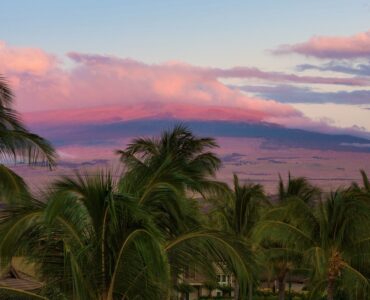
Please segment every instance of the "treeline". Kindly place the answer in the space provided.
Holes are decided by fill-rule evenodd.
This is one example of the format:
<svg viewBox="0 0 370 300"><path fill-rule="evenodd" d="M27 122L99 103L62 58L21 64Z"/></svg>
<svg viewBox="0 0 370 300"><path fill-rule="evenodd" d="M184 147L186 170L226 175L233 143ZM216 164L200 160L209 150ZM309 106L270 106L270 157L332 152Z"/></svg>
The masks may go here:
<svg viewBox="0 0 370 300"><path fill-rule="evenodd" d="M271 201L260 184L242 184L235 175L233 187L216 180L215 176L222 163L213 151L217 144L212 138L197 137L184 126L179 125L156 138L137 138L123 150L117 151L124 168L118 179L108 170L97 171L94 176L82 172L59 178L36 194L31 193L24 180L4 165L0 165L0 178L2 205L0 216L0 260L3 270L10 267L13 257L20 257L31 264L42 287L39 291L28 292L0 285L1 299L144 299L177 299L183 276L191 265L208 279L208 284L216 280L216 267L236 277L235 299L253 299L262 280L269 278L278 282L279 299L284 299L287 277L298 273L306 279L306 288L311 299L368 299L370 295L370 182L363 171L363 184L344 187L325 195L305 179L290 177L285 183L281 178L277 187L278 197ZM43 162L53 167L55 157L53 149L47 141L27 131L11 108L12 95L5 82L0 80L0 101L1 152L4 158L33 163Z"/></svg>

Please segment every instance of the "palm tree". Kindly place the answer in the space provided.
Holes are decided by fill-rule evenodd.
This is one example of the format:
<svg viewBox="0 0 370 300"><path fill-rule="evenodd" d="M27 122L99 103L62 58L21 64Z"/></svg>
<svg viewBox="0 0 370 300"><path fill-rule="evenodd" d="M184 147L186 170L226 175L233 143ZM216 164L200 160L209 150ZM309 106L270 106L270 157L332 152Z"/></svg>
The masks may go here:
<svg viewBox="0 0 370 300"><path fill-rule="evenodd" d="M318 295L325 293L328 300L333 300L339 290L346 290L348 299L357 294L365 293L368 286L368 280L362 272L363 265L367 261L370 248L370 237L368 230L370 223L370 209L368 204L351 191L345 190L339 190L332 193L325 201L321 201L313 208L300 198L290 201L281 209L279 214L272 215L260 225L259 234L266 236L281 243L290 250L302 253L304 263L311 268L311 299L317 299Z"/></svg>
<svg viewBox="0 0 370 300"><path fill-rule="evenodd" d="M182 125L176 125L172 130L164 131L160 138L140 138L136 139L124 150L117 151L128 172L124 178L132 182L131 176L135 178L135 189L139 186L145 187L148 193L158 188L159 183L166 182L179 191L184 192L194 192L198 193L204 197L207 192L214 191L219 191L227 188L225 184L219 182L212 179L221 165L221 160L210 150L219 147L213 138L201 138L197 137L188 129ZM149 195L145 194L143 200Z"/></svg>
<svg viewBox="0 0 370 300"><path fill-rule="evenodd" d="M264 193L262 185L256 184L247 184L241 185L237 176L234 174L234 189L225 193L223 197L216 199L214 212L211 212L211 219L213 219L213 223L218 223L219 227L226 232L253 245L253 232L260 218L262 210L270 205ZM248 287L249 299L252 299L252 293L253 283L252 278L250 278ZM235 299L239 299L239 285L236 289ZM251 248L256 250L256 243Z"/></svg>
<svg viewBox="0 0 370 300"><path fill-rule="evenodd" d="M217 203L215 212L219 218L219 222L222 222L224 230L234 234L237 236L244 238L251 239L254 228L258 221L263 208L270 205L264 193L262 185L256 184L247 184L241 185L237 176L234 174L234 182L233 180L234 187L233 191L229 191L222 200Z"/></svg>
<svg viewBox="0 0 370 300"><path fill-rule="evenodd" d="M288 180L285 185L281 176L279 174L278 193L278 197L277 202L280 204L284 204L284 202L294 197L298 197L306 203L310 205L314 205L314 203L319 197L321 192L318 188L314 186L304 177L297 177L293 178L289 172L288 176Z"/></svg>
<svg viewBox="0 0 370 300"><path fill-rule="evenodd" d="M0 196L4 199L10 201L26 193L27 188L23 180L5 165L12 162L44 165L51 167L55 164L55 152L50 143L41 137L28 131L22 123L18 114L13 108L14 97L13 93L4 77L0 77L0 155L1 159L0 170Z"/></svg>
<svg viewBox="0 0 370 300"><path fill-rule="evenodd" d="M6 209L1 216L0 235L0 252L3 263L10 260L13 255L22 254L30 262L34 262L41 281L45 283L42 293L49 293L50 299L56 299L55 292L60 290L66 299L94 299L101 300L124 299L167 299L169 276L167 260L162 244L163 239L144 210L140 208L137 202L128 195L118 194L116 186L110 174L103 172L94 176L83 176L78 174L73 178L65 177L54 183L51 194L47 195L47 203L34 199Z"/></svg>
<svg viewBox="0 0 370 300"><path fill-rule="evenodd" d="M125 150L118 151L126 168L126 172L120 183L121 191L132 195L137 198L139 203L148 210L170 246L166 246L174 281L172 285L176 285L177 276L183 273L189 265L197 265L199 271L206 273L211 278L215 278L213 265L218 263L220 267L225 268L225 264L235 272L241 279L246 277L246 268L250 268L253 259L246 257L248 253L244 251L238 252L234 251L244 247L244 242L237 239L231 239L221 231L210 230L206 227L199 209L199 196L206 200L211 193L225 191L228 186L213 179L216 171L220 165L219 157L208 150L218 146L212 138L198 138L184 126L178 124L173 130L165 131L159 139L153 138L142 138L134 140Z"/></svg>
<svg viewBox="0 0 370 300"><path fill-rule="evenodd" d="M272 215L279 214L283 208L289 203L296 200L298 201L302 201L311 207L313 206L320 196L320 190L316 187L310 184L306 178L300 177L293 178L289 172L286 185L279 174L278 195L275 206L269 211L267 213L266 217L268 218ZM262 243L268 264L275 275L278 283L279 300L285 300L285 287L288 274L292 272L300 260L300 254L285 247L277 241L272 241L265 239Z"/></svg>

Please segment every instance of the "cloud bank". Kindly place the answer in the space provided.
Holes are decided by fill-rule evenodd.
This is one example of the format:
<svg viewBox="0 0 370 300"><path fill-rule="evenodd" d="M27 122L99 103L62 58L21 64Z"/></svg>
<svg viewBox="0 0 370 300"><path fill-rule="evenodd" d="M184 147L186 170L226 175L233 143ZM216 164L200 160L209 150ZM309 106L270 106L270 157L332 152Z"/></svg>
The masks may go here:
<svg viewBox="0 0 370 300"><path fill-rule="evenodd" d="M256 94L257 96L276 100L282 103L313 103L317 104L330 103L340 104L363 105L370 104L370 90L339 91L331 92L321 92L315 91L308 87L299 87L291 85L263 86L243 85L245 86L230 86L233 88L245 91L246 92Z"/></svg>
<svg viewBox="0 0 370 300"><path fill-rule="evenodd" d="M102 122L150 117L167 117L232 120L277 122L290 119L306 121L299 112L287 105L270 100L247 96L238 91L232 90L218 80L220 70L206 69L179 63L170 63L150 65L138 61L107 56L69 53L67 57L73 61L72 67L66 67L53 56L39 49L7 47L3 42L0 51L0 58L10 62L0 66L0 72L9 78L16 92L17 98L17 108L25 114L25 118L31 122Z"/></svg>
<svg viewBox="0 0 370 300"><path fill-rule="evenodd" d="M59 126L66 124L96 124L118 122L140 119L165 119L254 122L268 122L295 128L301 128L328 132L343 131L324 124L312 121L290 105L246 94L227 86L219 79L224 78L278 83L347 85L354 86L370 86L370 78L357 76L345 78L338 77L301 76L280 72L266 72L256 68L238 67L228 69L212 68L204 68L177 62L158 64L148 64L135 60L103 55L86 54L74 52L68 53L66 57L61 59L40 49L12 47L1 42L0 58L6 62L0 66L0 72L9 78L15 90L17 98L17 107L23 114L25 119L30 125Z"/></svg>

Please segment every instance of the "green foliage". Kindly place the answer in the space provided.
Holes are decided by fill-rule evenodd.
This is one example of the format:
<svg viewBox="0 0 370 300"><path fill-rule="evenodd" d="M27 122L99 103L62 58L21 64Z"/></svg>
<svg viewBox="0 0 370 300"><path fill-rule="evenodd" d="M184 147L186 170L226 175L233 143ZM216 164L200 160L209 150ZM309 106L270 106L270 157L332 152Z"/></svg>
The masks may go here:
<svg viewBox="0 0 370 300"><path fill-rule="evenodd" d="M291 203L302 202L309 210L320 200L320 190L316 187L310 184L306 178L302 177L293 178L289 172L286 184L280 175L278 185L277 198L270 209L266 211L261 221L258 225L258 229L254 233L254 238L259 241L263 254L263 258L266 267L265 270L269 277L277 280L281 295L285 295L285 284L288 274L302 274L307 275L307 271L305 270L305 266L301 264L302 258L302 252L294 247L288 247L280 238L276 238L272 235L262 234L260 230L262 224L266 224L272 220L283 221L289 222L289 219L292 215L286 213L285 208Z"/></svg>
<svg viewBox="0 0 370 300"><path fill-rule="evenodd" d="M343 288L352 294L356 291L363 294L368 288L368 280L362 271L370 250L368 241L370 237L367 229L370 224L370 206L359 197L358 193L348 190L339 190L330 194L324 201L320 201L313 209L304 199L296 198L287 201L280 209L279 214L273 213L267 214L266 219L260 224L259 231L260 238L266 238L278 242L287 249L301 253L304 265L311 270L310 277L312 299L316 299L332 286L334 291Z"/></svg>
<svg viewBox="0 0 370 300"><path fill-rule="evenodd" d="M140 293L143 299L162 299L163 294L166 294L168 277L167 259L161 246L162 239L147 215L134 200L115 194L115 187L110 173L100 173L93 177L76 174L75 178L63 178L54 183L46 203L36 200L29 200L10 209L5 210L1 219L1 254L4 260L9 259L14 255L24 255L32 262L36 263L38 273L46 288L53 287L63 292L67 298L78 299L100 299L104 294L107 299L125 296L129 297Z"/></svg>

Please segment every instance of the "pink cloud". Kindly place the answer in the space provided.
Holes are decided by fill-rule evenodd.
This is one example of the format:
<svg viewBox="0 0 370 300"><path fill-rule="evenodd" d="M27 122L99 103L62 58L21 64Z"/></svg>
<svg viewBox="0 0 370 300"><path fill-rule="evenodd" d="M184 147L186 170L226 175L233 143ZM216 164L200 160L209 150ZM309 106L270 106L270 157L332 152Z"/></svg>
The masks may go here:
<svg viewBox="0 0 370 300"><path fill-rule="evenodd" d="M80 124L122 121L143 118L174 118L186 120L213 120L259 122L272 122L287 126L304 128L324 128L323 124L318 124L309 120L291 106L274 101L251 96L230 88L220 81L219 78L245 78L279 82L362 85L370 85L369 80L358 77L341 78L300 76L276 72L265 72L255 68L238 67L229 69L203 68L181 63L147 64L135 60L99 55L90 55L72 52L67 55L73 62L72 67L64 68L55 57L39 49L10 47L2 43L0 50L0 57L13 61L5 63L0 71L9 76L14 85L17 98L17 108L24 113L25 120L30 124L54 125L59 124Z"/></svg>
<svg viewBox="0 0 370 300"><path fill-rule="evenodd" d="M220 77L237 78L255 78L266 81L283 82L359 85L370 85L370 80L357 77L349 78L337 78L300 76L275 72L264 72L257 69L249 68L218 69L202 68L184 64L161 64L151 65L132 60L103 56L71 53L68 55L75 63L74 67L67 69L63 69L57 66L50 70L43 76L32 74L26 74L20 70L11 74L16 77L16 89L19 102L18 108L23 111L31 111L69 109L75 109L105 105L111 106L120 105L130 105L149 102L172 103L183 103L199 105L207 105L231 107L238 107L248 109L266 109L267 111L280 110L283 106L276 102L248 96L228 87L219 80Z"/></svg>
<svg viewBox="0 0 370 300"><path fill-rule="evenodd" d="M0 41L0 62L1 60L0 71L3 73L27 73L33 75L43 75L52 69L56 67L56 58L52 55L48 54L40 49L34 48L20 48L12 47L8 46L5 42Z"/></svg>
<svg viewBox="0 0 370 300"><path fill-rule="evenodd" d="M188 120L209 120L232 121L243 121L256 122L282 119L287 118L294 118L298 119L302 118L302 114L287 105L281 105L280 110L263 109L257 104L255 108L245 109L241 109L237 107L230 107L211 105L204 106L202 105L195 105L176 103L167 103L149 102L144 104L121 106L102 106L90 108L60 110L36 112L24 113L23 118L28 124L35 125L39 125L58 126L64 124L92 124L111 123L123 121L129 121L139 119L157 119L166 118ZM269 101L273 104L275 102Z"/></svg>
<svg viewBox="0 0 370 300"><path fill-rule="evenodd" d="M56 116L51 121L58 118L62 115L61 111L75 111L71 114L76 117L87 108L91 109L91 118L97 119L101 116L110 119L129 119L133 116L145 117L163 115L171 115L177 117L189 118L193 116L197 118L231 119L237 115L239 119L247 121L266 120L271 116L296 116L300 114L290 106L273 101L247 96L238 91L229 88L217 79L217 75L209 70L183 64L170 64L150 65L132 60L122 59L111 57L71 53L68 55L76 64L73 68L64 70L57 66L47 72L47 76L34 75L26 77L21 70L16 70L20 84L16 86L18 101L18 107L22 112L56 111ZM77 117L81 120L88 118L85 113L83 117Z"/></svg>
<svg viewBox="0 0 370 300"><path fill-rule="evenodd" d="M350 58L370 58L370 31L367 32L359 33L352 36L345 37L327 36L315 36L305 42L291 45L283 45L273 53L279 54L294 53L321 58L343 59Z"/></svg>

